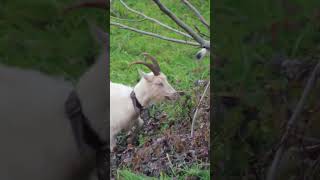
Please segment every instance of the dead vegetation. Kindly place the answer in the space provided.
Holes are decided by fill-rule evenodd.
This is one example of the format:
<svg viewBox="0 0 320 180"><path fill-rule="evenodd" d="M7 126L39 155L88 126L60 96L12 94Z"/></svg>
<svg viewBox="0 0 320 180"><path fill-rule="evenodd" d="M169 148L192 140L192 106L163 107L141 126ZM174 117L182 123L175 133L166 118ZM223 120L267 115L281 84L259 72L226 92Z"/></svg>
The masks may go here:
<svg viewBox="0 0 320 180"><path fill-rule="evenodd" d="M201 166L205 169L209 169L209 153L210 131L210 120L209 116L210 110L209 106L210 98L209 99L210 94L207 93L199 107L198 113L198 117L195 123L194 133L193 138L190 134L192 120L192 116L188 115L186 117L172 121L168 121L168 115L164 112L156 111L153 115L147 110L142 114L145 124L139 132L137 137L131 133L125 134L118 136L118 147L115 152L111 155L112 173L115 176L117 169L127 168L136 173L144 174L148 176L159 177L161 172L171 176L177 176L182 173L184 168L197 164ZM190 113L194 113L195 107L185 106ZM188 100L189 97L184 97L183 103ZM203 91L205 87L201 87L197 91ZM162 128L165 124L167 128Z"/></svg>

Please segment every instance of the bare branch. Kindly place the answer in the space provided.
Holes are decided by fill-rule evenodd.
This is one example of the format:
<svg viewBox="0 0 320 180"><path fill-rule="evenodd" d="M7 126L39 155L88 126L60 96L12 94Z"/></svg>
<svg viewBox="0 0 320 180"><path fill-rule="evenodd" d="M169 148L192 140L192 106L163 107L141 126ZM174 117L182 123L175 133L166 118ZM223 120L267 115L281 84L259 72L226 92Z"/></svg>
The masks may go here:
<svg viewBox="0 0 320 180"><path fill-rule="evenodd" d="M111 20L110 24L116 26L120 27L120 28L129 30L142 34L158 38L160 39L169 41L177 43L190 45L195 46L200 46L200 44L196 42L189 41L183 40L172 38L167 37L154 33L146 31L141 30L131 27L115 22L112 22Z"/></svg>
<svg viewBox="0 0 320 180"><path fill-rule="evenodd" d="M193 117L192 121L191 130L191 137L193 137L194 132L194 128L195 120L197 116L198 111L202 101L210 85L210 82L208 82L204 91L202 95L196 108L196 110Z"/></svg>
<svg viewBox="0 0 320 180"><path fill-rule="evenodd" d="M187 0L182 0L182 2L188 6L195 14L200 20L202 23L203 24L207 27L208 30L210 30L210 26L206 21L204 18L196 8Z"/></svg>
<svg viewBox="0 0 320 180"><path fill-rule="evenodd" d="M183 29L189 34L193 37L192 38L200 44L202 45L200 46L207 48L205 49L210 49L210 41L208 41L204 39L200 36L194 31L186 24L175 15L165 6L159 1L161 0L153 0L158 6L162 12L163 12L168 16L179 26Z"/></svg>
<svg viewBox="0 0 320 180"><path fill-rule="evenodd" d="M145 18L141 19L127 19L121 18L114 16L110 16L111 19L115 19L120 21L135 22L141 22L147 20Z"/></svg>
<svg viewBox="0 0 320 180"><path fill-rule="evenodd" d="M278 169L278 165L281 159L283 154L287 148L285 143L289 137L292 130L292 128L296 123L298 119L298 117L301 113L303 109L303 107L311 90L315 83L317 78L315 78L319 75L320 69L320 61L319 61L309 78L306 86L304 90L296 108L287 125L286 131L282 137L281 139L280 146L277 151L270 168L267 175L267 180L274 180L276 176L276 170Z"/></svg>
<svg viewBox="0 0 320 180"><path fill-rule="evenodd" d="M192 38L189 34L182 32L167 25L163 23L156 19L150 17L144 14L129 7L126 3L121 0L119 0L124 7L128 9L128 10L145 18L146 19L147 19L156 23L163 27L164 27L181 35L185 36L189 38Z"/></svg>
<svg viewBox="0 0 320 180"><path fill-rule="evenodd" d="M287 125L288 126L292 127L296 122L302 110L305 103L307 97L310 92L316 81L316 79L320 71L320 60L314 69L310 77L304 90L301 98L297 106L295 111Z"/></svg>

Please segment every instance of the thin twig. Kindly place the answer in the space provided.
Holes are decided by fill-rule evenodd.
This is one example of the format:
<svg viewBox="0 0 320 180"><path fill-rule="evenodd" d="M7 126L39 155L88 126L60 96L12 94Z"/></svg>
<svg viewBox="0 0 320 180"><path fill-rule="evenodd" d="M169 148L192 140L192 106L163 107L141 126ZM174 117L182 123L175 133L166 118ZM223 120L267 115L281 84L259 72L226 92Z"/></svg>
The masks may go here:
<svg viewBox="0 0 320 180"><path fill-rule="evenodd" d="M136 22L141 22L147 20L145 18L141 19L129 19L121 18L114 16L110 16L110 19L115 19L121 21Z"/></svg>
<svg viewBox="0 0 320 180"><path fill-rule="evenodd" d="M193 137L194 132L194 128L195 120L197 116L198 111L202 101L203 100L206 93L210 85L210 82L208 82L202 95L200 99L196 108L196 110L193 117L192 121L191 130L191 137Z"/></svg>
<svg viewBox="0 0 320 180"><path fill-rule="evenodd" d="M168 153L166 153L166 156L169 162L170 167L174 175L175 175L174 168L173 170L173 165L171 161Z"/></svg>
<svg viewBox="0 0 320 180"><path fill-rule="evenodd" d="M207 27L208 30L210 30L210 26L206 21L199 11L187 0L183 0L181 1L185 4L192 10L202 23L203 24Z"/></svg>
<svg viewBox="0 0 320 180"><path fill-rule="evenodd" d="M274 180L276 176L276 170L278 169L278 165L281 159L283 154L287 148L285 143L284 143L288 138L292 129L292 128L296 123L298 119L298 117L301 113L304 105L310 92L316 81L316 78L320 71L320 60L318 63L311 74L306 86L304 90L297 106L287 125L286 131L282 137L281 140L281 144L278 150L277 151L270 168L267 175L267 180Z"/></svg>
<svg viewBox="0 0 320 180"><path fill-rule="evenodd" d="M121 0L119 0L124 7L128 9L128 10L145 18L146 19L147 19L154 22L159 25L166 28L179 34L189 38L193 38L190 35L173 28L163 23L156 19L150 17L140 12L129 7L126 3Z"/></svg>
<svg viewBox="0 0 320 180"><path fill-rule="evenodd" d="M129 30L142 34L154 37L165 40L177 43L190 45L195 46L200 46L200 44L196 42L189 41L178 39L166 37L158 34L146 31L141 30L121 24L122 23L112 22L111 20L110 24L115 26L122 27L120 28Z"/></svg>
<svg viewBox="0 0 320 180"><path fill-rule="evenodd" d="M179 26L183 29L190 35L192 36L192 38L200 44L201 44L201 46L207 49L210 49L210 41L208 41L204 39L194 31L186 24L181 20L173 13L164 5L159 1L161 0L153 0L158 6L162 12L163 12L169 17Z"/></svg>
<svg viewBox="0 0 320 180"><path fill-rule="evenodd" d="M195 25L194 27L199 34L207 38L211 38L209 36L201 32L199 28Z"/></svg>

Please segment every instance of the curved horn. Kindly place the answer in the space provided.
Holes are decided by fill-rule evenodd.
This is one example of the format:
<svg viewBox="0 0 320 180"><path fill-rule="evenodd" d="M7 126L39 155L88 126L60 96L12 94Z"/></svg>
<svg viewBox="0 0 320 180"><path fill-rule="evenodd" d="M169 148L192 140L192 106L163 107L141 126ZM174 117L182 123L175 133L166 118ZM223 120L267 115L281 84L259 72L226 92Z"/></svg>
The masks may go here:
<svg viewBox="0 0 320 180"><path fill-rule="evenodd" d="M150 63L145 62L141 61L136 61L129 64L129 67L134 64L140 64L144 65L150 69L153 73L156 76L160 75L161 69L160 71L160 67L158 63L155 58L150 55L147 53L143 53L143 55L152 61L152 64Z"/></svg>
<svg viewBox="0 0 320 180"><path fill-rule="evenodd" d="M144 65L150 69L153 73L156 77L157 76L160 75L160 71L158 71L158 69L152 64L141 61L136 61L131 63L130 62L129 67L133 65L134 64L140 64Z"/></svg>
<svg viewBox="0 0 320 180"><path fill-rule="evenodd" d="M161 70L159 65L157 61L154 57L147 53L143 53L144 56L151 60L156 71L160 72L159 73L160 75Z"/></svg>

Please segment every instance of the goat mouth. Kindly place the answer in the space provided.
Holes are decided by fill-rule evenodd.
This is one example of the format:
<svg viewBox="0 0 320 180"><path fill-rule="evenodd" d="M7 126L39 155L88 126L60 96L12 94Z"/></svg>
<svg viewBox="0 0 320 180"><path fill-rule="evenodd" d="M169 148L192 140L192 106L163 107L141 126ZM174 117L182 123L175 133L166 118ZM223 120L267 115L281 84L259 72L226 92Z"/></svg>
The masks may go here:
<svg viewBox="0 0 320 180"><path fill-rule="evenodd" d="M165 99L171 101L176 100L178 98L170 96L165 96Z"/></svg>

